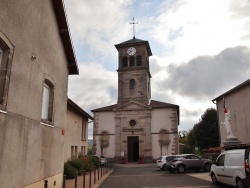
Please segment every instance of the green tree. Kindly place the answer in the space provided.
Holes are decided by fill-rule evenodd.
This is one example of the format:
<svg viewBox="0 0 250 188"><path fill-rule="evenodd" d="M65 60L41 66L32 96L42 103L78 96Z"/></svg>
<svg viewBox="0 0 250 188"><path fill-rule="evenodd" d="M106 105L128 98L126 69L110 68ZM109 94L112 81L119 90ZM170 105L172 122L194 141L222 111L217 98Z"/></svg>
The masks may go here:
<svg viewBox="0 0 250 188"><path fill-rule="evenodd" d="M195 124L192 130L193 141L191 139L189 144L194 144L194 145L199 147L201 150L207 148L211 147L215 147L219 146L219 133L217 115L217 111L213 108L208 108L201 117L201 121L199 123ZM194 141L194 143L190 143L193 142Z"/></svg>

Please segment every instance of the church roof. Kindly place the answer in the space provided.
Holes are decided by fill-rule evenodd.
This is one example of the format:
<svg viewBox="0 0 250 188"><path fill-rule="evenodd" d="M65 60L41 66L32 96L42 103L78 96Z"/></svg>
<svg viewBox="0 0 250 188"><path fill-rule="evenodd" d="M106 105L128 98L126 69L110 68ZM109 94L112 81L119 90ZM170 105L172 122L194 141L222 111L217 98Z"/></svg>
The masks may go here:
<svg viewBox="0 0 250 188"><path fill-rule="evenodd" d="M172 104L158 101L152 100L151 99L149 106L151 106L153 108L179 108L179 106L177 105ZM113 111L113 109L117 107L117 104L113 104L115 105L112 105L96 109L90 111L95 112L111 111Z"/></svg>
<svg viewBox="0 0 250 188"><path fill-rule="evenodd" d="M138 39L134 37L131 39L126 41L115 45L115 46L118 50L119 47L126 46L134 44L141 44L139 43L143 44L143 42L146 46L148 51L149 56L153 55L152 54L150 46L148 42L149 41L143 41L145 40Z"/></svg>

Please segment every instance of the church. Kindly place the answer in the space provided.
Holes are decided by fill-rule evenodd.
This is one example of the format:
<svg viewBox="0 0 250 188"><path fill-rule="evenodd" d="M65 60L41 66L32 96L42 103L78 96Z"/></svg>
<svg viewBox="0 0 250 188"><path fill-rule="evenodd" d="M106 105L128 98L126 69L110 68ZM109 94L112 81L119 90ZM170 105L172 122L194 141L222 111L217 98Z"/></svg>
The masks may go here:
<svg viewBox="0 0 250 188"><path fill-rule="evenodd" d="M115 45L118 52L118 95L117 104L107 106L92 110L94 115L93 134L93 154L98 155L102 155L117 162L124 160L127 162L137 162L140 158L145 162L153 162L162 155L173 155L179 153L178 135L179 115L179 106L177 105L154 100L151 100L151 78L149 58L152 54L149 42L133 37L132 39Z"/></svg>

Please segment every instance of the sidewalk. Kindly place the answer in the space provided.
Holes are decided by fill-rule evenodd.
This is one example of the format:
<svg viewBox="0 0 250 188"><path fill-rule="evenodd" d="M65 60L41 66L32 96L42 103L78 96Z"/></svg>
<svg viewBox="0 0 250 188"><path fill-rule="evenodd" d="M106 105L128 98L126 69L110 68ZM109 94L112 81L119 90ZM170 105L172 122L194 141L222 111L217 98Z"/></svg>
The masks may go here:
<svg viewBox="0 0 250 188"><path fill-rule="evenodd" d="M98 188L101 184L113 171L113 169L108 170L110 171L103 173L102 176L100 170L99 173L99 179L98 176L98 172L96 169L95 174L93 170L91 173L91 177L89 172L85 174L85 178L84 180L84 175L78 176L77 179L77 188ZM75 188L75 179L67 179L65 183L65 187L68 188ZM83 185L84 183L85 181L85 186ZM90 183L91 181L91 185Z"/></svg>

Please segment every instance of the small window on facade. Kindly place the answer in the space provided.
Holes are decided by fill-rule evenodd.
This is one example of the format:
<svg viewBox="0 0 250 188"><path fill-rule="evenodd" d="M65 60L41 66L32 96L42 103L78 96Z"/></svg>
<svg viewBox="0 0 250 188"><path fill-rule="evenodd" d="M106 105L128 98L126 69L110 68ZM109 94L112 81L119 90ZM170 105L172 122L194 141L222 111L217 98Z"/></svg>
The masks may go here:
<svg viewBox="0 0 250 188"><path fill-rule="evenodd" d="M130 120L129 125L130 123L130 126L134 127L136 125L136 121L134 120Z"/></svg>
<svg viewBox="0 0 250 188"><path fill-rule="evenodd" d="M75 146L75 156L77 159L78 155L78 146Z"/></svg>
<svg viewBox="0 0 250 188"><path fill-rule="evenodd" d="M3 51L0 46L0 66L1 68L1 63L2 59Z"/></svg>
<svg viewBox="0 0 250 188"><path fill-rule="evenodd" d="M12 60L14 47L12 46L10 42L0 30L0 110L6 110L7 102L8 92L10 77Z"/></svg>
<svg viewBox="0 0 250 188"><path fill-rule="evenodd" d="M130 79L129 86L131 90L134 90L135 84L135 80L134 79Z"/></svg>
<svg viewBox="0 0 250 188"><path fill-rule="evenodd" d="M86 129L87 125L86 127L87 122L86 119L82 118L82 140L86 140L86 131L87 133Z"/></svg>
<svg viewBox="0 0 250 188"><path fill-rule="evenodd" d="M71 158L74 158L74 146L71 146Z"/></svg>
<svg viewBox="0 0 250 188"><path fill-rule="evenodd" d="M137 66L141 66L142 64L142 60L141 55L138 55L136 58L136 64Z"/></svg>
<svg viewBox="0 0 250 188"><path fill-rule="evenodd" d="M127 57L123 57L123 67L128 67L128 64Z"/></svg>
<svg viewBox="0 0 250 188"><path fill-rule="evenodd" d="M81 154L84 155L83 145L82 147L81 145Z"/></svg>
<svg viewBox="0 0 250 188"><path fill-rule="evenodd" d="M42 107L42 113L41 117L43 122L51 124L53 119L53 113L54 95L54 87L52 83L47 80L46 79L44 85L43 90Z"/></svg>
<svg viewBox="0 0 250 188"><path fill-rule="evenodd" d="M129 59L130 63L130 64L128 65L133 66L135 65L134 59L134 56L130 56L130 61Z"/></svg>

